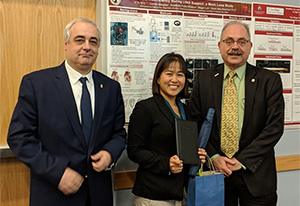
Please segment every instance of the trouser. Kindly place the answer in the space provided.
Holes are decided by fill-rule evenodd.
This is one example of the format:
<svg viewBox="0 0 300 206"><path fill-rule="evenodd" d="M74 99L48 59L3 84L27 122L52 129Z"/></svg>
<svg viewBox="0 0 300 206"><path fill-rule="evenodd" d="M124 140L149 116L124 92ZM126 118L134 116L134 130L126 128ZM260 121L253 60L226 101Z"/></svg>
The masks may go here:
<svg viewBox="0 0 300 206"><path fill-rule="evenodd" d="M245 171L241 170L233 172L230 176L225 178L225 206L238 206L238 202L240 206L276 206L277 200L277 193L275 192L267 195L261 196L253 196L248 189L243 178L241 173Z"/></svg>
<svg viewBox="0 0 300 206"><path fill-rule="evenodd" d="M145 198L139 196L135 196L135 198L134 200L135 206L181 206L182 204L182 202L181 201L171 200L153 200Z"/></svg>

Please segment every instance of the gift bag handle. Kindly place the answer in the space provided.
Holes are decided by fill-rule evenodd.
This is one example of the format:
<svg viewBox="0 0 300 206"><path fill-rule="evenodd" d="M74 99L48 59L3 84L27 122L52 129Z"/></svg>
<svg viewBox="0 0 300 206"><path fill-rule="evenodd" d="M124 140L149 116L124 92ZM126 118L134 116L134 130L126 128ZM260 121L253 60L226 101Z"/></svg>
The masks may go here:
<svg viewBox="0 0 300 206"><path fill-rule="evenodd" d="M210 174L215 174L216 172L216 171L212 162L211 158L207 155L206 156L207 161L208 159L207 166L208 164ZM198 176L204 176L205 174L203 171L203 164L201 161L201 165L200 168L198 172Z"/></svg>

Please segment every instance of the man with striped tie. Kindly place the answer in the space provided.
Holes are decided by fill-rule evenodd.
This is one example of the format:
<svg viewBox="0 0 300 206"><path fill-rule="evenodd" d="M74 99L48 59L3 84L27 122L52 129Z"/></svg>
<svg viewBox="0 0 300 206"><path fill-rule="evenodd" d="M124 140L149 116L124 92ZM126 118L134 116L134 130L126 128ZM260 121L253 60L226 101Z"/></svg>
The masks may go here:
<svg viewBox="0 0 300 206"><path fill-rule="evenodd" d="M206 149L207 153L211 158L216 169L225 175L225 206L255 206L259 205L270 206L275 206L277 201L277 179L275 163L274 147L281 137L283 132L284 122L284 102L282 92L282 84L280 76L276 73L248 64L247 60L251 50L252 44L248 25L237 21L232 21L224 25L218 45L224 63L217 65L199 73L195 82L190 101L190 105L193 118L201 123L205 120L205 116L209 108L213 108L216 110L211 133Z"/></svg>

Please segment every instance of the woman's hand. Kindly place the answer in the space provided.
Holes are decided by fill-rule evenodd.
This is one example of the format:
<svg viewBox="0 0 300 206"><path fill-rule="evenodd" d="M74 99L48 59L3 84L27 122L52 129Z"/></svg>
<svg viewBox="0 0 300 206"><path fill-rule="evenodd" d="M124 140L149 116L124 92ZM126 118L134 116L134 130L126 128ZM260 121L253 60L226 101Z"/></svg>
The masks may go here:
<svg viewBox="0 0 300 206"><path fill-rule="evenodd" d="M199 158L201 161L201 163L205 163L206 162L206 158L207 154L205 150L206 149L198 148L198 152Z"/></svg>
<svg viewBox="0 0 300 206"><path fill-rule="evenodd" d="M171 157L169 161L169 163L170 171L175 174L178 173L180 173L183 169L183 161L179 159L180 158L176 155L175 155Z"/></svg>

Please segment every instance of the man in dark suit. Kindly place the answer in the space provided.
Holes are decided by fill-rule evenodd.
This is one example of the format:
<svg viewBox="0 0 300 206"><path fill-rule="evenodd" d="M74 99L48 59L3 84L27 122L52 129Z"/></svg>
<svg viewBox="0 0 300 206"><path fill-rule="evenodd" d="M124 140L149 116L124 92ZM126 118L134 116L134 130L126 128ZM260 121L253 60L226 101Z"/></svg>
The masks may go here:
<svg viewBox="0 0 300 206"><path fill-rule="evenodd" d="M100 43L100 33L93 21L83 18L78 18L69 23L66 27L64 33L66 61L56 67L34 72L24 76L20 88L19 98L12 117L8 135L8 143L14 154L30 168L31 185L30 192L30 205L35 206L61 206L81 206L90 205L113 206L111 174L110 168L118 159L125 147L126 134L124 128L124 108L120 85L115 81L96 71L91 69L98 55L98 50ZM85 114L81 109L82 104L89 106L90 121L82 119ZM80 102L83 91L89 96L88 104ZM83 129L86 122L91 122L89 130ZM85 76L85 90L81 80Z"/></svg>
<svg viewBox="0 0 300 206"><path fill-rule="evenodd" d="M280 76L276 73L250 65L247 61L252 46L248 25L236 21L232 21L225 25L222 31L220 42L218 44L224 63L213 67L199 73L195 81L190 103L193 118L201 123L205 118L208 108L212 107L216 109L211 135L206 148L208 155L212 158L215 168L225 175L225 200L226 206L237 206L239 201L240 206L276 205L277 199L277 181L275 163L274 147L281 137L283 132L284 122L284 102L282 92L282 85ZM234 124L230 123L230 127L236 126L237 134L237 145L234 151L231 155L227 155L227 147L233 148L234 141L229 141L228 145L222 145L226 136L222 129L225 117L222 113L225 104L224 99L224 90L229 78L227 74L234 70L236 74L233 78L235 90L237 93L237 110L233 105L233 100L229 106L231 115L235 108L237 111L237 120Z"/></svg>

